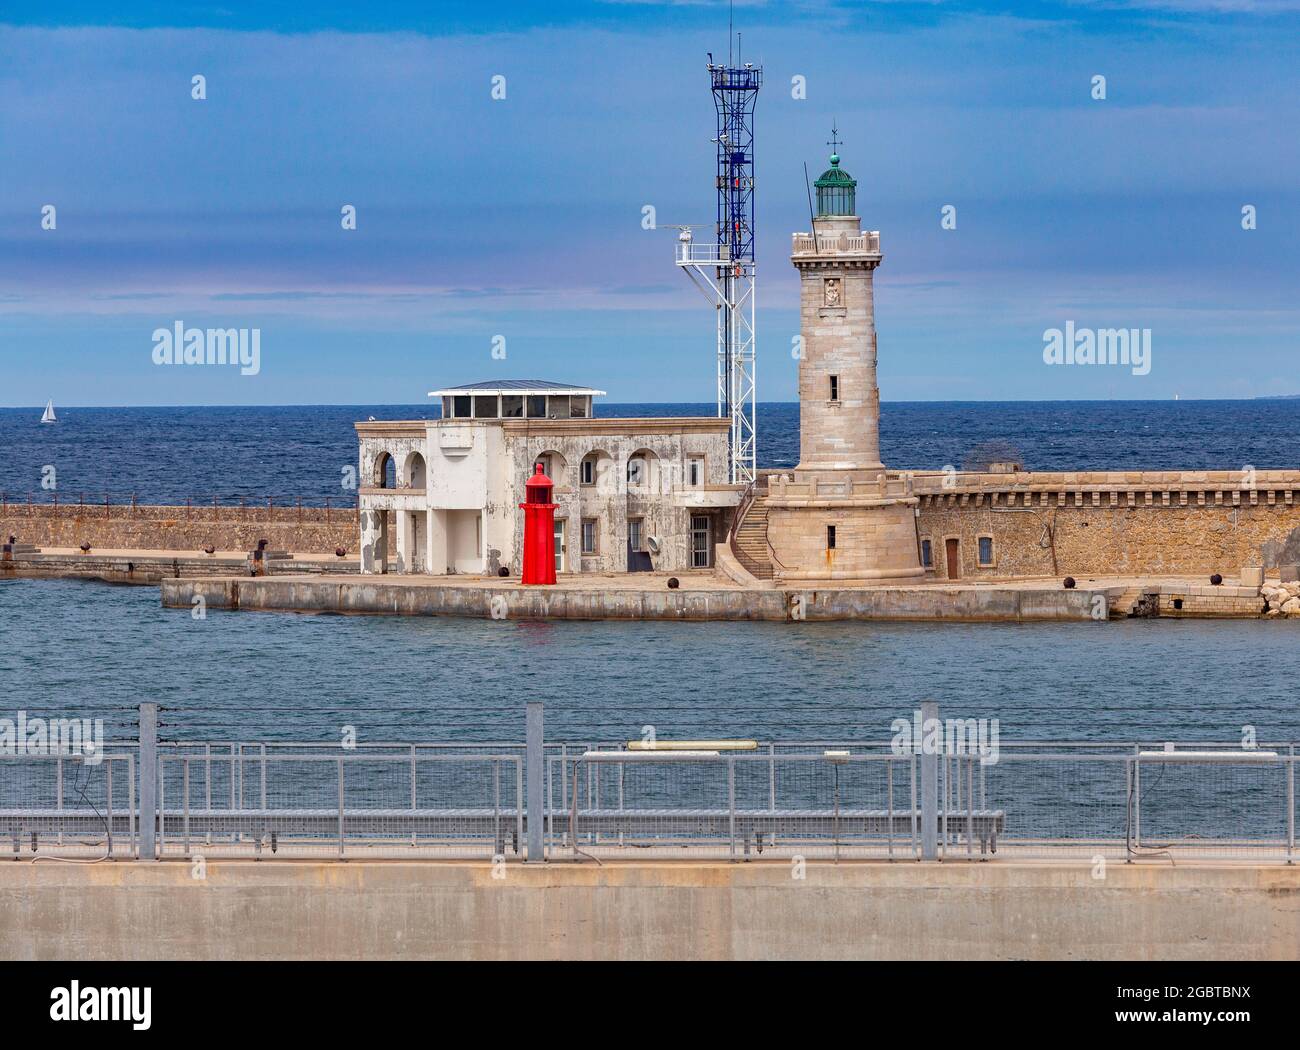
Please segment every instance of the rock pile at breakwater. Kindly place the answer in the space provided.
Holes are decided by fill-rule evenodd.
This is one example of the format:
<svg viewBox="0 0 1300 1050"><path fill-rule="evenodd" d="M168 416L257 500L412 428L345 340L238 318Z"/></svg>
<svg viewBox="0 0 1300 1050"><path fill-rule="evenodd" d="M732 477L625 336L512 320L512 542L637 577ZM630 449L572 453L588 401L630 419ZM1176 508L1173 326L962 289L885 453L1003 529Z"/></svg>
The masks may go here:
<svg viewBox="0 0 1300 1050"><path fill-rule="evenodd" d="M1267 603L1265 615L1271 617L1285 616L1290 617L1300 617L1300 580L1275 584L1265 584L1261 590L1261 595L1265 598Z"/></svg>

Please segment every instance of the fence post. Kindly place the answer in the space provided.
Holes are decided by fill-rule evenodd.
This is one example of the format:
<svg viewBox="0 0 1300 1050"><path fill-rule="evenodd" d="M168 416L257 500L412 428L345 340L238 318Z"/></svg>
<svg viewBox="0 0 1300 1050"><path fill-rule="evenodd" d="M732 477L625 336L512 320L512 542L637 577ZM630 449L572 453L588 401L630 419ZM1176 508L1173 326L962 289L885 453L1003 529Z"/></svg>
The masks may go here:
<svg viewBox="0 0 1300 1050"><path fill-rule="evenodd" d="M152 860L157 859L156 848L157 821L156 817L158 777L157 756L158 704L146 702L139 705L139 753L140 757L139 780L141 858Z"/></svg>
<svg viewBox="0 0 1300 1050"><path fill-rule="evenodd" d="M343 860L345 856L345 798L344 775L344 759L340 756L337 760L337 777L338 813L337 818L338 852L339 859Z"/></svg>
<svg viewBox="0 0 1300 1050"><path fill-rule="evenodd" d="M731 861L735 863L736 857L735 777L735 761L734 757L729 756L727 760L728 794L729 828L729 856Z"/></svg>
<svg viewBox="0 0 1300 1050"><path fill-rule="evenodd" d="M526 702L526 748L527 820L526 829L527 843L526 860L531 863L542 862L545 858L543 844L543 832L544 720L544 707L543 702Z"/></svg>
<svg viewBox="0 0 1300 1050"><path fill-rule="evenodd" d="M1135 850L1141 847L1141 772L1140 745L1135 745L1136 753L1133 760L1133 816L1132 820L1133 834L1133 846Z"/></svg>
<svg viewBox="0 0 1300 1050"><path fill-rule="evenodd" d="M927 727L938 720L940 710L936 701L925 701L920 704L922 717L920 769L921 789L921 844L923 861L937 860L938 832L938 754L930 752L924 745L927 734Z"/></svg>
<svg viewBox="0 0 1300 1050"><path fill-rule="evenodd" d="M1287 780L1287 864L1294 863L1293 859L1295 839L1295 767L1296 759L1294 742L1289 746L1288 753Z"/></svg>

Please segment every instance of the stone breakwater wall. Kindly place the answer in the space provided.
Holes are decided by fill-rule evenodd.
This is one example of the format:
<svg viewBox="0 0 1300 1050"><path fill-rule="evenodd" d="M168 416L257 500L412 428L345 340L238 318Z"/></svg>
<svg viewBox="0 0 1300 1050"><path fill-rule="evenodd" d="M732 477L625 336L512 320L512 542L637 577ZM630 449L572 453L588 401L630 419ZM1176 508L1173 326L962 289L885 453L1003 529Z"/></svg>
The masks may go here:
<svg viewBox="0 0 1300 1050"><path fill-rule="evenodd" d="M198 577L250 577L257 564L250 555L161 554L131 552L105 555L92 552L75 551L54 553L18 553L8 560L0 556L0 581L12 578L73 578L94 579L112 583L157 585L161 580ZM307 554L285 559L272 558L264 561L263 568L268 575L296 574L356 574L360 565L355 556L343 559L331 555Z"/></svg>
<svg viewBox="0 0 1300 1050"><path fill-rule="evenodd" d="M359 528L355 508L235 506L153 506L121 504L42 504L6 503L0 506L0 530L3 540L14 534L20 542L40 547L77 548L87 542L94 549L201 551L210 544L220 551L247 551L255 548L259 540L267 539L269 549L332 555L340 545L351 554L357 547Z"/></svg>
<svg viewBox="0 0 1300 1050"><path fill-rule="evenodd" d="M1276 567L1300 561L1300 471L1204 471L1192 472L952 473L911 473L913 492L918 498L918 538L930 541L934 573L945 577L950 540L956 540L960 579L1030 576L1148 575L1237 576L1242 566ZM980 537L992 538L990 557L981 561Z"/></svg>

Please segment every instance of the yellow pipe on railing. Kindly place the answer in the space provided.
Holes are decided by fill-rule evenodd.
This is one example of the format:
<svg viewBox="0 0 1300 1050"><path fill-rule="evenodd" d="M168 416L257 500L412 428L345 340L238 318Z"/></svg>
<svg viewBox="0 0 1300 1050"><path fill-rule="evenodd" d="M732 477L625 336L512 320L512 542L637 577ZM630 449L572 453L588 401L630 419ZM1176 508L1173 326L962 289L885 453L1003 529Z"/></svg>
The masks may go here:
<svg viewBox="0 0 1300 1050"><path fill-rule="evenodd" d="M690 741L636 740L627 742L627 749L631 751L752 751L758 748L757 740L696 740Z"/></svg>

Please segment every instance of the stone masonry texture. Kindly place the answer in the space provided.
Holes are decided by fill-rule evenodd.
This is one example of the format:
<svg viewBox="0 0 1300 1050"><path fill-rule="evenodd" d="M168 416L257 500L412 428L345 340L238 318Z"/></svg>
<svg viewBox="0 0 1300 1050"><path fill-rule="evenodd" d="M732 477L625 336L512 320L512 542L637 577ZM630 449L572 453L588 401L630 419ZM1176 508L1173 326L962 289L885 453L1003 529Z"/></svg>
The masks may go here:
<svg viewBox="0 0 1300 1050"><path fill-rule="evenodd" d="M8 504L0 508L0 531L5 539L14 534L20 542L42 547L79 547L86 542L96 549L131 549L199 552L209 544L223 551L250 551L261 539L268 539L268 549L332 555L339 546L352 553L357 547L358 525L355 508L345 507L339 509L253 506L247 507L90 505Z"/></svg>

